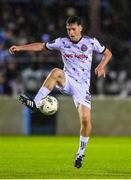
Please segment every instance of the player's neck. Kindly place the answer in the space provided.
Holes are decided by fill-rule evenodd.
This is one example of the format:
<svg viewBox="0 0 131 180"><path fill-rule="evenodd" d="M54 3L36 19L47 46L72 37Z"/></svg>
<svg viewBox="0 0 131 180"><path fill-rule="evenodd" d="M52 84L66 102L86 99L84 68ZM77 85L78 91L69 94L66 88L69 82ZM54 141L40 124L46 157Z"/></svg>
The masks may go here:
<svg viewBox="0 0 131 180"><path fill-rule="evenodd" d="M82 35L75 40L74 41L70 39L73 43L77 44L83 37L83 35Z"/></svg>

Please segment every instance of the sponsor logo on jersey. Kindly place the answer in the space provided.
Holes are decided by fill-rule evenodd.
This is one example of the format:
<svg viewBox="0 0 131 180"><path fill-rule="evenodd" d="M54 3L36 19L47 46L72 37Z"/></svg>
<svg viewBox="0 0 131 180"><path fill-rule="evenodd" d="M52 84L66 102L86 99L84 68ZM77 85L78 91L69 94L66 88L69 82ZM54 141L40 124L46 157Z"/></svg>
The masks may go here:
<svg viewBox="0 0 131 180"><path fill-rule="evenodd" d="M83 59L87 59L89 57L87 55L83 54L64 54L64 57L67 58L74 58Z"/></svg>
<svg viewBox="0 0 131 180"><path fill-rule="evenodd" d="M64 45L64 48L72 48L68 45Z"/></svg>

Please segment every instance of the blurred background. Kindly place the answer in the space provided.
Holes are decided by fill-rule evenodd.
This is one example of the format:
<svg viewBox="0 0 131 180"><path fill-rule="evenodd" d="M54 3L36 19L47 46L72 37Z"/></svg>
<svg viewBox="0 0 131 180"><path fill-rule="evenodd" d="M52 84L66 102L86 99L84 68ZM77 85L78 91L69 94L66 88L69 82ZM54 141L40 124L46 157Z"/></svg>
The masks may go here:
<svg viewBox="0 0 131 180"><path fill-rule="evenodd" d="M58 98L60 106L58 113L52 116L45 116L38 114L30 114L29 110L21 105L19 103L17 99L19 94L24 92L30 96L34 96L42 84L45 78L53 67L63 68L63 66L59 52L41 52L37 53L31 52L24 52L18 53L13 56L9 54L8 49L10 46L15 44L20 45L35 42L47 42L61 36L65 36L66 34L65 22L68 17L73 15L77 15L83 18L85 29L85 34L95 37L108 48L112 51L113 55L112 59L107 68L106 78L97 78L94 73L94 69L98 64L103 56L95 53L93 58L91 86L90 90L93 95L92 111L93 132L94 135L131 135L131 111L130 113L131 102L130 98L131 92L131 11L131 0L56 0L0 0L0 103L0 134L21 134L25 135L34 134L72 134L74 135L79 133L79 120L71 98L67 96L62 96L56 88L52 93L52 94Z"/></svg>

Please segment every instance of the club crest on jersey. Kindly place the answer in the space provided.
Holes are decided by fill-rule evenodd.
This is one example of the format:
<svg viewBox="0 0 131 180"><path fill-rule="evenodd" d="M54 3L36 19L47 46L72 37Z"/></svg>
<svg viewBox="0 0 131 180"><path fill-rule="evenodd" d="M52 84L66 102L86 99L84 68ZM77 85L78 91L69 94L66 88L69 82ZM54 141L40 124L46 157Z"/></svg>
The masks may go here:
<svg viewBox="0 0 131 180"><path fill-rule="evenodd" d="M81 47L81 49L83 52L87 51L88 48L84 43Z"/></svg>

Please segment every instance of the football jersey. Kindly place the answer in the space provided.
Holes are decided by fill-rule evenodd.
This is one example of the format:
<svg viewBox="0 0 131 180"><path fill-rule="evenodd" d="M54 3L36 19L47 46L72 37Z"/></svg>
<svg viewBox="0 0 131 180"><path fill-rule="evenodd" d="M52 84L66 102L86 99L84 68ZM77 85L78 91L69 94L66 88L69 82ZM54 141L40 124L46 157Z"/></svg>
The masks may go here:
<svg viewBox="0 0 131 180"><path fill-rule="evenodd" d="M93 51L95 51L99 53L103 53L105 50L106 49L105 46L101 45L97 39L88 37L89 36L82 36L82 38L76 43L71 41L70 38L66 37L62 38L60 37L54 40L55 41L47 42L46 45L47 49L52 50L59 50L61 54L64 65L64 70L67 74L69 76L76 80L77 82L82 83L86 83L89 87L90 85L91 67L92 61Z"/></svg>

